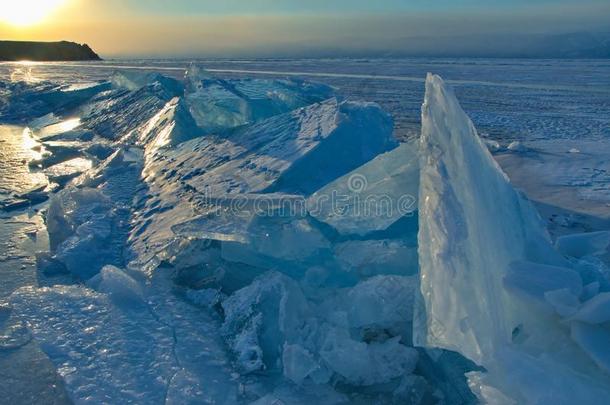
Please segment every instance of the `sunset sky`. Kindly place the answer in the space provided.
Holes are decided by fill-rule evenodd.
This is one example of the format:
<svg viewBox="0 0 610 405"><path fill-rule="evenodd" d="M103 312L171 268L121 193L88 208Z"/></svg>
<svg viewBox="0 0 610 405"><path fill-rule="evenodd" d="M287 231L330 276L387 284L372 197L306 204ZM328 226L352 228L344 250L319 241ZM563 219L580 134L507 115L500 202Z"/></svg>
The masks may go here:
<svg viewBox="0 0 610 405"><path fill-rule="evenodd" d="M243 56L281 54L285 55L370 52L416 49L418 42L423 44L432 41L449 46L452 37L467 37L471 43L488 41L495 36L508 36L525 33L545 34L583 31L610 32L610 3L606 0L467 0L463 1L439 0L378 0L374 1L356 0L219 0L0 0L0 39L37 40L68 40L87 43L104 56Z"/></svg>

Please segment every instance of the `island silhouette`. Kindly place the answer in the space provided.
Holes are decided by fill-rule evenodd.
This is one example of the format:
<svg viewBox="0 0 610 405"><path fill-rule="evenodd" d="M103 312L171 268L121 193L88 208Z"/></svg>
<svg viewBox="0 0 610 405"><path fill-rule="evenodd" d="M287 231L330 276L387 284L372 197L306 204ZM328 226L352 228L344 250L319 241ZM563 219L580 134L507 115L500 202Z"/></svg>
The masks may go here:
<svg viewBox="0 0 610 405"><path fill-rule="evenodd" d="M87 44L80 44L68 41L48 42L22 41L14 41L0 40L0 61L20 61L24 60L31 61L73 61L96 60L101 60L98 54L91 49Z"/></svg>

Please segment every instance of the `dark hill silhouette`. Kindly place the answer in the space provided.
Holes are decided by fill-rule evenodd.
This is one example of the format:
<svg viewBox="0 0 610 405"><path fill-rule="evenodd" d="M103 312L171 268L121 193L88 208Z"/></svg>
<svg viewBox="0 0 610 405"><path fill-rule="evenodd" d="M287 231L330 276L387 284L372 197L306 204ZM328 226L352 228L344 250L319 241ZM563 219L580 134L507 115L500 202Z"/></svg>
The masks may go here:
<svg viewBox="0 0 610 405"><path fill-rule="evenodd" d="M41 42L19 41L4 41L0 40L0 61L18 61L22 60L35 61L71 61L94 60L102 60L86 43L81 45L73 42L64 41L56 42Z"/></svg>

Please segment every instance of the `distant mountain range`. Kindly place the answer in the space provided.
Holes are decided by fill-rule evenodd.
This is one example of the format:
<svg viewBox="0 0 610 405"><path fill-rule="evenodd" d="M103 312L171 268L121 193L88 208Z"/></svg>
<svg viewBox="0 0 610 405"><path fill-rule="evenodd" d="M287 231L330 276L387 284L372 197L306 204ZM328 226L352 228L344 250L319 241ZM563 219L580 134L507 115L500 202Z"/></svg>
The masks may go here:
<svg viewBox="0 0 610 405"><path fill-rule="evenodd" d="M573 32L557 34L505 33L426 36L398 36L383 44L362 42L340 47L335 45L321 46L315 44L305 47L307 43L300 47L273 49L266 49L258 53L268 57L371 57L422 57L445 58L549 58L561 59L610 58L610 33ZM248 56L256 57L255 53Z"/></svg>
<svg viewBox="0 0 610 405"><path fill-rule="evenodd" d="M437 57L472 57L497 58L610 58L610 33L575 32L562 34L501 34L442 37L415 37L403 38L397 41L397 49L384 52L384 56L414 56Z"/></svg>
<svg viewBox="0 0 610 405"><path fill-rule="evenodd" d="M0 41L0 61L19 61L23 60L34 61L72 61L95 60L102 60L87 44L79 44L72 42L65 41L55 42L6 41Z"/></svg>

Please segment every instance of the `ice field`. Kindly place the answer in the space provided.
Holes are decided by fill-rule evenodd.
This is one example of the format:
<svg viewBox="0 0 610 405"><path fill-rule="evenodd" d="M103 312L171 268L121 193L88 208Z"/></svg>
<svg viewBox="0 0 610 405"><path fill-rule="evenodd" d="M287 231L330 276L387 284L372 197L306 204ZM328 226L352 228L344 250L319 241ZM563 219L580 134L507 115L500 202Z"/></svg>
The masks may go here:
<svg viewBox="0 0 610 405"><path fill-rule="evenodd" d="M118 61L48 64L0 63L0 247L0 393L14 403L321 404L599 404L610 394L610 61L388 59L308 60Z"/></svg>

